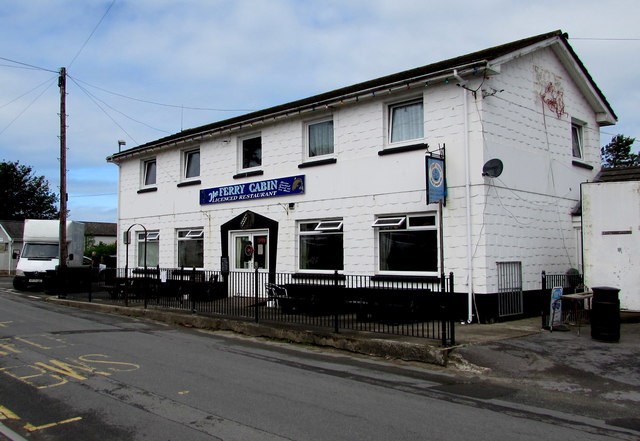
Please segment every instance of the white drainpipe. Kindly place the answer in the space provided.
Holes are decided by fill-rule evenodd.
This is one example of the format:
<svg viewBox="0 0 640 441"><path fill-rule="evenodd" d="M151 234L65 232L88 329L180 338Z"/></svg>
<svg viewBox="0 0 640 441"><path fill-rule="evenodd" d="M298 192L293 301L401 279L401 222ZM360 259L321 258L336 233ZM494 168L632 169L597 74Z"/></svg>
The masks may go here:
<svg viewBox="0 0 640 441"><path fill-rule="evenodd" d="M465 168L465 188L466 210L466 231L467 253L468 294L468 317L467 322L471 323L473 319L473 283L474 279L473 270L472 247L471 212L470 153L469 136L468 107L468 89L463 87L463 103L464 125L464 146ZM464 86L465 82L458 74L456 69L453 76L459 81L459 86Z"/></svg>

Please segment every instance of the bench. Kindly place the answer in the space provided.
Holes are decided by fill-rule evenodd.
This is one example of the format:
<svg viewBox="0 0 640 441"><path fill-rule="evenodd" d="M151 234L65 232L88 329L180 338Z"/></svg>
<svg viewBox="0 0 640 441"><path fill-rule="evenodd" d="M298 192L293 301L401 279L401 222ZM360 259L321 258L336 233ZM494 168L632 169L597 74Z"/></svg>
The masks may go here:
<svg viewBox="0 0 640 441"><path fill-rule="evenodd" d="M277 285L268 287L273 284L268 284L267 289L268 294L271 298L267 299L274 301L276 305L280 307L283 313L287 314L298 313L318 316L345 312L348 307L345 296L346 288L342 285L287 284L281 286Z"/></svg>

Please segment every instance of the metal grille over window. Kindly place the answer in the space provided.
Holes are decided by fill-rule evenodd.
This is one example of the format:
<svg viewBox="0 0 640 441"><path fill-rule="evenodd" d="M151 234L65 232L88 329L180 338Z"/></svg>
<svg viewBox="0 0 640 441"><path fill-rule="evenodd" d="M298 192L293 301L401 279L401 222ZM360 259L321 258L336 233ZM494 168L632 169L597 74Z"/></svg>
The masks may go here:
<svg viewBox="0 0 640 441"><path fill-rule="evenodd" d="M523 314L522 272L522 263L518 261L512 262L497 262L498 282L499 317Z"/></svg>

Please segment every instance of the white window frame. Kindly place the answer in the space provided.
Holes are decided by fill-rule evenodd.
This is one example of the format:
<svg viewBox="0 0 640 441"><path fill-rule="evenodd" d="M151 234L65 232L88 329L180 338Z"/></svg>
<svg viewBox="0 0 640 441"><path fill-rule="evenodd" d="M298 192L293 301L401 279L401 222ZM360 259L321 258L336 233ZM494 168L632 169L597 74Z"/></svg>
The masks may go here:
<svg viewBox="0 0 640 441"><path fill-rule="evenodd" d="M142 178L141 187L153 187L157 185L157 158L149 158L141 161L142 171ZM153 163L155 167L154 174L154 178L153 182L147 182L147 178L149 173L149 166Z"/></svg>
<svg viewBox="0 0 640 441"><path fill-rule="evenodd" d="M437 276L440 268L440 258L439 260L440 246L439 239L441 232L437 212L429 211L430 212L417 213L402 215L379 215L371 226L376 230L375 235L376 272L380 274L391 275L400 275ZM436 231L436 250L435 248L436 268L432 271L413 271L391 270L382 270L381 267L380 233L386 231ZM412 219L417 219L422 217L428 217L433 219L433 224L427 225L412 225Z"/></svg>
<svg viewBox="0 0 640 441"><path fill-rule="evenodd" d="M159 245L160 235L159 231L146 231L147 255L147 262L149 259L149 244L157 244L157 262L155 262L155 265L151 265L147 264L146 267L156 267L159 263ZM142 259L144 255L145 233L144 231L136 231L137 246L136 265L139 267L145 267L144 263L140 265Z"/></svg>
<svg viewBox="0 0 640 441"><path fill-rule="evenodd" d="M258 169L262 167L263 163L263 140L262 133L253 133L253 134L245 136L238 138L238 171L249 171ZM260 164L246 167L244 165L244 143L247 141L252 140L257 138L261 139L260 140Z"/></svg>
<svg viewBox="0 0 640 441"><path fill-rule="evenodd" d="M391 103L387 105L387 143L390 145L398 145L414 143L424 139L424 101L423 97L416 97L416 98L404 100L405 101ZM421 133L414 137L410 137L399 140L393 140L393 124L395 112L398 109L414 105L417 104L422 104L422 114L420 128Z"/></svg>
<svg viewBox="0 0 640 441"><path fill-rule="evenodd" d="M200 147L196 148L188 149L182 151L182 180L186 181L191 180L198 179L201 174L201 160ZM188 176L190 160L196 152L198 155L198 171L197 175Z"/></svg>
<svg viewBox="0 0 640 441"><path fill-rule="evenodd" d="M202 241L202 261L201 265L195 267L200 269L204 267L204 228L181 228L176 230L175 239L176 237L176 263L179 268L180 266L180 242L199 240ZM192 266L186 267L184 268L192 268Z"/></svg>
<svg viewBox="0 0 640 441"><path fill-rule="evenodd" d="M332 232L342 231L343 225L343 221L341 220L332 220L328 221L320 221L314 230L317 231L334 231Z"/></svg>
<svg viewBox="0 0 640 441"><path fill-rule="evenodd" d="M372 225L372 227L378 228L387 227L399 227L406 223L406 216L394 217L385 217L383 216L376 219Z"/></svg>
<svg viewBox="0 0 640 441"><path fill-rule="evenodd" d="M584 124L577 121L573 120L571 124L571 139L572 157L578 159L584 159ZM579 151L577 156L576 153L576 149L575 142L579 142L577 147Z"/></svg>
<svg viewBox="0 0 640 441"><path fill-rule="evenodd" d="M338 268L338 272L344 270L344 244L343 223L343 219L312 219L310 220L302 220L297 222L297 230L298 236L296 242L297 251L296 266L298 272L305 273L334 273L336 269L329 269L301 268L301 257L302 252L301 247L301 236L308 236L333 235L341 235L343 239L343 246L342 250L343 256L343 261L342 268ZM316 224L312 230L302 231L302 225L312 225Z"/></svg>
<svg viewBox="0 0 640 441"><path fill-rule="evenodd" d="M309 121L304 125L305 135L305 158L311 160L329 158L334 157L336 153L335 132L335 122L333 117L328 117L326 118ZM312 155L311 152L311 137L310 135L311 127L316 125L328 123L328 121L332 123L333 132L331 152L328 153Z"/></svg>

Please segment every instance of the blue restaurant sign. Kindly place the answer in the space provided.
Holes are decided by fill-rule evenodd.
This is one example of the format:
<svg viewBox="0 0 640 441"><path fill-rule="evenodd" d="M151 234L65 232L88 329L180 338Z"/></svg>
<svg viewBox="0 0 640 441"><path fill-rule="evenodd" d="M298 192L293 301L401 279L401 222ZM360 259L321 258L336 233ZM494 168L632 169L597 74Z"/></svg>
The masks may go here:
<svg viewBox="0 0 640 441"><path fill-rule="evenodd" d="M304 193L305 179L305 175L299 175L254 182L250 183L245 183L200 190L200 204L203 205L238 201L291 195Z"/></svg>

